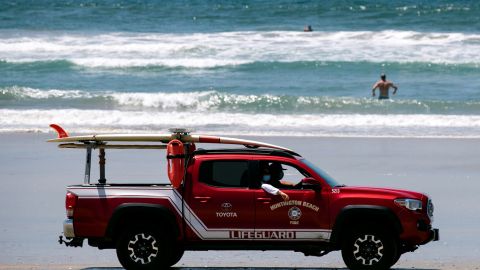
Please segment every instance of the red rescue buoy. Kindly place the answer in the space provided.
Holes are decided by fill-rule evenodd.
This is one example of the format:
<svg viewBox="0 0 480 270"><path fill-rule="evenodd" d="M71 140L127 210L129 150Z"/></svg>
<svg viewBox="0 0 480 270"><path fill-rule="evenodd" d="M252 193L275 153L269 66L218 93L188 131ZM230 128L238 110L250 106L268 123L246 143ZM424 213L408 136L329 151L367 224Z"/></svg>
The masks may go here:
<svg viewBox="0 0 480 270"><path fill-rule="evenodd" d="M173 187L176 188L180 187L184 174L185 159L184 144L180 141L175 139L170 141L167 146L167 152L168 176Z"/></svg>

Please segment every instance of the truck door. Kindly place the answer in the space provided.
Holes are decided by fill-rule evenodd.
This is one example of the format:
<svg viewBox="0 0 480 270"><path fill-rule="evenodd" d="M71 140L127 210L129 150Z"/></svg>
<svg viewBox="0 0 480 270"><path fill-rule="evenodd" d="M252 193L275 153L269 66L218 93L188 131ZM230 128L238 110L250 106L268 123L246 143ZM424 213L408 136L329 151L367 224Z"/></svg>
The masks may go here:
<svg viewBox="0 0 480 270"><path fill-rule="evenodd" d="M249 188L250 182L249 160L233 159L226 159L222 157L222 160L214 159L206 159L197 164L198 179L193 179L191 189L191 194L187 196L188 200L188 204L191 209L192 215L187 220L189 224L200 238L204 240L227 240L235 238L235 232L242 231L254 231L254 190Z"/></svg>
<svg viewBox="0 0 480 270"><path fill-rule="evenodd" d="M256 177L259 182L258 187L255 191L255 203L256 207L255 224L255 232L259 239L265 240L308 241L327 241L330 237L327 196L322 194L320 190L306 189L301 189L300 184L293 186L283 185L278 183L274 184L275 181L281 181L285 184L297 184L304 178L309 176L307 172L296 164L286 162L266 161L258 161L258 176ZM260 171L266 166L273 167L277 166L277 171L270 171L271 183L289 196L289 201L284 201L280 195L273 195L269 194L261 188L261 178L264 174Z"/></svg>

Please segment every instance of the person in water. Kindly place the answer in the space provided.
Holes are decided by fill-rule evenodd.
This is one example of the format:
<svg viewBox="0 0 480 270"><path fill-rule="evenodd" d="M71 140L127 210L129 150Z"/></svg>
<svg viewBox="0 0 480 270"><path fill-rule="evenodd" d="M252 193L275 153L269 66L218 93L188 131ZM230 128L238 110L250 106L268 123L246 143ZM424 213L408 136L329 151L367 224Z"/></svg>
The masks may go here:
<svg viewBox="0 0 480 270"><path fill-rule="evenodd" d="M394 95L395 95L398 88L397 86L393 84L393 82L386 80L386 75L382 73L380 77L381 79L375 83L373 87L372 88L372 96L375 97L375 90L378 88L380 92L378 100L379 99L389 99L389 89L392 88L394 89L393 94Z"/></svg>
<svg viewBox="0 0 480 270"><path fill-rule="evenodd" d="M304 28L304 32L312 32L313 30L311 26L312 25L306 25Z"/></svg>

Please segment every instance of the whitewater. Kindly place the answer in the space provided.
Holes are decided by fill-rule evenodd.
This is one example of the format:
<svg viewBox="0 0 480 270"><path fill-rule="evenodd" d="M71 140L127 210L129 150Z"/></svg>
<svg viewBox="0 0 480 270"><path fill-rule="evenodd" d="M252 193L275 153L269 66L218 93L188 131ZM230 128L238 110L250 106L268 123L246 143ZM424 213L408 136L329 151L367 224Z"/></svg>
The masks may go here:
<svg viewBox="0 0 480 270"><path fill-rule="evenodd" d="M247 64L258 62L338 61L359 62L391 62L406 63L413 62L459 64L480 64L480 57L477 53L480 49L480 35L461 33L427 33L412 31L387 30L383 31L347 31L329 32L321 31L309 33L286 31L261 31L180 34L164 33L126 33L122 32L94 34L89 33L37 32L12 33L4 30L0 39L0 59L8 63L25 63L41 61L55 61L64 60L80 66L109 68L155 66L194 68L209 68Z"/></svg>
<svg viewBox="0 0 480 270"><path fill-rule="evenodd" d="M309 3L294 5L281 1L277 3L254 1L242 4L208 3L151 3L139 5L130 2L74 3L67 2L6 4L0 15L0 74L0 132L48 132L49 123L57 123L76 133L103 131L108 132L164 132L171 126L192 128L200 133L238 135L386 137L443 137L480 138L480 54L480 35L476 19L480 6L470 2L416 4L394 1L389 4L347 1L340 3ZM385 102L371 97L371 88L382 72L399 87L398 93ZM302 32L305 24L312 25L314 32Z"/></svg>

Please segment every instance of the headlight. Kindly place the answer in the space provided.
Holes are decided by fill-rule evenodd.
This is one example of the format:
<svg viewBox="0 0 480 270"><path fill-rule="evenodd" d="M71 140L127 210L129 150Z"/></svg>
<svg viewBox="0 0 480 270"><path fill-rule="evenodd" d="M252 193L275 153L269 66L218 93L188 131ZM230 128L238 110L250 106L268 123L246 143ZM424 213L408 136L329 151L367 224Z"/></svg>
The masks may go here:
<svg viewBox="0 0 480 270"><path fill-rule="evenodd" d="M422 203L420 200L412 199L396 199L395 202L397 205L402 206L408 209L414 211L423 209L422 208Z"/></svg>
<svg viewBox="0 0 480 270"><path fill-rule="evenodd" d="M427 209L427 213L430 218L433 218L434 207L432 202L431 199L428 199Z"/></svg>

